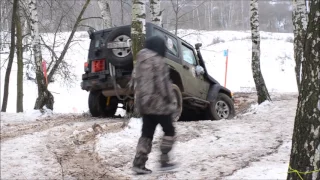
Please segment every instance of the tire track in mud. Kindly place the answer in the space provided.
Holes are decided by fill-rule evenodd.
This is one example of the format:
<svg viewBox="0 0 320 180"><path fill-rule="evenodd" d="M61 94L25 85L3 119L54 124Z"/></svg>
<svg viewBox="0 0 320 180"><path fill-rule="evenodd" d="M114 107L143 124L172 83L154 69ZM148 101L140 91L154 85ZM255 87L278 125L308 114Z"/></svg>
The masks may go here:
<svg viewBox="0 0 320 180"><path fill-rule="evenodd" d="M54 116L50 117L40 118L35 121L12 123L3 124L1 127L0 138L0 142L2 142L15 138L25 135L32 134L32 133L44 131L49 129L55 127L70 123L81 122L88 122L92 121L92 122L104 120L112 122L116 121L120 121L122 120L111 119L107 119L95 118L82 115L57 115L59 116Z"/></svg>
<svg viewBox="0 0 320 180"><path fill-rule="evenodd" d="M122 130L125 125L125 122L109 122L99 123L95 122L91 123L87 123L84 125L80 125L80 127L76 127L76 125L65 125L53 128L49 131L48 136L46 140L47 147L49 150L55 157L61 168L62 179L129 179L124 176L118 175L108 168L104 160L100 159L98 154L95 150L96 136L102 135L108 133L118 132Z"/></svg>

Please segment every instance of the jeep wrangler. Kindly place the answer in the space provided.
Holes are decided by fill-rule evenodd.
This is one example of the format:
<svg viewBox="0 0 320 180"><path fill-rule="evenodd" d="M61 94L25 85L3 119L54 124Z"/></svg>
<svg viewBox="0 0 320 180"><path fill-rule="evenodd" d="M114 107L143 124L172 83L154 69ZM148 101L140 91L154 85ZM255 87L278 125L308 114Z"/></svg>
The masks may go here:
<svg viewBox="0 0 320 180"><path fill-rule="evenodd" d="M170 77L176 98L175 102L178 110L173 115L173 121L192 119L196 120L207 119L215 120L232 118L235 114L233 97L230 90L222 86L212 77L208 73L203 59L200 52L201 43L195 44L195 48L187 42L158 26L151 23L146 23L146 37L155 36L161 36L166 39L167 47L167 51L165 56L166 62L170 70ZM111 117L115 115L119 103L123 104L122 108L129 112L134 112L134 93L130 87L130 83L133 66L133 56L131 50L130 25L97 31L89 30L90 44L87 62L83 63L85 72L82 76L81 88L89 92L88 104L91 115L95 117L101 116L104 117Z"/></svg>

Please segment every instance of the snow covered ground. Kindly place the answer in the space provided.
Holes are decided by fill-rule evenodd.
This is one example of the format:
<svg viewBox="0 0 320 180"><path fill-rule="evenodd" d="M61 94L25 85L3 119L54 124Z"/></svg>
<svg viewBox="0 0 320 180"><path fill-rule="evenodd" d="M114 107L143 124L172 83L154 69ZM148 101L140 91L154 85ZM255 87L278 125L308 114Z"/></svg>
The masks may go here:
<svg viewBox="0 0 320 180"><path fill-rule="evenodd" d="M227 121L214 121L182 122L176 123L178 141L175 146L172 155L180 165L179 169L172 173L167 173L161 174L157 173L145 176L148 179L160 178L179 179L213 179L217 178L234 179L285 179L288 166L289 155L291 144L291 138L296 102L292 96L287 100L276 101L272 103L268 102L252 107L249 112L235 119ZM131 119L128 127L124 130L120 132L107 134L99 137L96 150L112 169L115 173L123 175L124 174L131 179L136 179L129 170L132 165L135 149L141 130L141 119ZM160 139L162 135L162 129L158 125L153 144L153 149L148 161L147 166L156 171L158 164Z"/></svg>
<svg viewBox="0 0 320 180"><path fill-rule="evenodd" d="M24 125L15 121L6 114L1 114L1 119L5 118L9 120L1 126L1 136L11 133L5 130L11 127L12 133L17 133L9 138L1 139L1 178L6 179L116 179L285 179L288 166L291 144L291 139L297 99L297 94L280 94L276 93L272 95L274 102L266 102L260 105L255 104L245 113L231 120L182 122L175 123L177 134L177 141L171 154L175 161L181 165L175 171L164 173L157 172L160 139L162 135L161 126L157 127L153 144L153 149L146 165L155 172L144 176L135 176L131 170L136 145L141 132L141 119L131 118L126 127L121 120L95 119L87 117L74 115L66 116L56 116L41 118L36 121L28 121ZM96 131L91 128L96 123L105 131L96 134L89 134ZM13 127L22 131L13 131ZM26 126L34 123L34 127ZM33 128L34 132L26 132ZM15 116L22 116L21 113Z"/></svg>

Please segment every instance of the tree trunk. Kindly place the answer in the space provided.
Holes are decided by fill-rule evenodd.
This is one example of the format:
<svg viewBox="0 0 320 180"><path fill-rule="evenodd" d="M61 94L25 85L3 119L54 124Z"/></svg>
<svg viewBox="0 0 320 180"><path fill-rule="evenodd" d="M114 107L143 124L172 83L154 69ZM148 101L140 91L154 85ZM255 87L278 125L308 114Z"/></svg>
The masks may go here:
<svg viewBox="0 0 320 180"><path fill-rule="evenodd" d="M18 66L17 75L17 98L16 111L19 112L23 112L23 53L22 34L22 27L20 15L20 11L21 9L19 5L18 4L18 9L16 15L16 22L17 40L16 46L17 52L17 68Z"/></svg>
<svg viewBox="0 0 320 180"><path fill-rule="evenodd" d="M242 30L245 30L245 26L244 13L244 5L243 1L245 0L241 0L241 18L240 23L241 21Z"/></svg>
<svg viewBox="0 0 320 180"><path fill-rule="evenodd" d="M197 10L197 16L199 26L198 29L199 30L203 29L201 28L201 24L199 14L198 7Z"/></svg>
<svg viewBox="0 0 320 180"><path fill-rule="evenodd" d="M34 109L42 109L46 104L46 107L52 110L53 110L54 97L52 95L48 90L42 67L42 58L40 42L39 26L39 22L38 18L36 0L29 0L29 4L28 5L30 12L30 18L31 22L30 24L30 28L32 43L32 48L34 53L34 57L36 72L36 80L38 88L38 96L35 103Z"/></svg>
<svg viewBox="0 0 320 180"><path fill-rule="evenodd" d="M270 96L267 89L261 70L260 65L260 40L259 25L258 4L257 0L251 0L250 5L250 22L251 26L252 46L252 69L253 77L255 84L257 92L258 98L258 103L260 104L263 102L267 100L271 100Z"/></svg>
<svg viewBox="0 0 320 180"><path fill-rule="evenodd" d="M305 40L302 65L301 89L299 93L298 103L295 120L294 129L292 140L292 146L290 160L290 166L291 168L300 172L311 172L299 175L304 179L316 180L320 179L320 109L317 107L320 100L320 53L319 55L320 47L320 15L319 10L320 4L320 0L312 0L311 2L307 28L306 33L307 35ZM296 173L288 173L287 180L301 179ZM289 172L292 170L289 167Z"/></svg>
<svg viewBox="0 0 320 180"><path fill-rule="evenodd" d="M121 25L124 25L124 12L123 7L124 9L123 4L123 0L120 1L121 5Z"/></svg>
<svg viewBox="0 0 320 180"><path fill-rule="evenodd" d="M161 27L162 21L162 16L161 5L160 0L150 0L151 17L151 19L152 23L153 23Z"/></svg>
<svg viewBox="0 0 320 180"><path fill-rule="evenodd" d="M13 62L14 55L15 49L15 25L17 9L18 4L18 0L14 0L13 3L12 15L11 28L11 45L10 50L8 63L5 76L4 90L2 106L1 110L2 112L6 112L7 104L8 103L9 87L10 76Z"/></svg>
<svg viewBox="0 0 320 180"><path fill-rule="evenodd" d="M112 26L112 18L111 14L110 7L108 0L98 0L98 4L100 8L101 12L101 15L103 19L104 23L104 28L111 28Z"/></svg>
<svg viewBox="0 0 320 180"><path fill-rule="evenodd" d="M294 1L293 2L293 10L292 14L293 22L294 42L294 57L296 65L295 69L298 91L300 91L301 87L300 83L301 81L301 64L303 57L303 48L305 39L305 35L307 26L307 20L306 7L305 0L296 0Z"/></svg>
<svg viewBox="0 0 320 180"><path fill-rule="evenodd" d="M132 19L131 32L132 46L133 60L133 64L135 64L136 60L136 56L138 52L142 49L144 45L145 35L146 34L145 23L146 17L145 4L144 0L135 0L133 1L132 10Z"/></svg>
<svg viewBox="0 0 320 180"><path fill-rule="evenodd" d="M178 18L176 14L175 23L175 35L177 35L178 27Z"/></svg>

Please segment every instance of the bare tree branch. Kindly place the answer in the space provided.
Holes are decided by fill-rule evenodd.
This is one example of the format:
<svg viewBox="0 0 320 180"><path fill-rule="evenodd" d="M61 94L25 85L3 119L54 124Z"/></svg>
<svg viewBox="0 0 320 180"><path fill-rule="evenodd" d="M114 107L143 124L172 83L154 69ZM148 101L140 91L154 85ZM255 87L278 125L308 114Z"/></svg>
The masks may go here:
<svg viewBox="0 0 320 180"><path fill-rule="evenodd" d="M80 21L80 22L83 21L91 19L104 19L101 17L89 17L85 18L82 18Z"/></svg>
<svg viewBox="0 0 320 180"><path fill-rule="evenodd" d="M86 0L86 2L83 7L73 27L71 34L70 34L66 44L65 45L61 54L59 58L49 73L48 78L49 83L55 72L60 64L63 60L65 55L66 54L71 42L72 42L73 37L76 31L78 26L80 23L82 16L84 13L90 1L91 0Z"/></svg>

